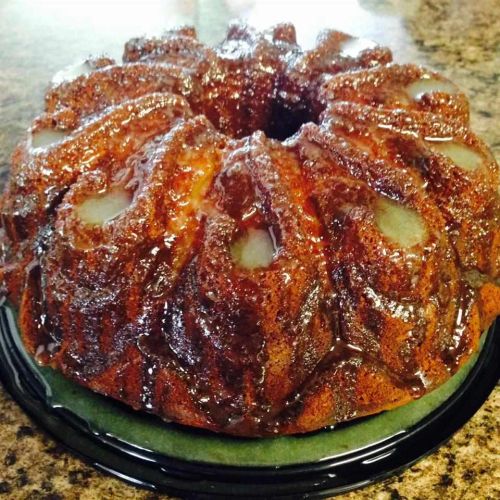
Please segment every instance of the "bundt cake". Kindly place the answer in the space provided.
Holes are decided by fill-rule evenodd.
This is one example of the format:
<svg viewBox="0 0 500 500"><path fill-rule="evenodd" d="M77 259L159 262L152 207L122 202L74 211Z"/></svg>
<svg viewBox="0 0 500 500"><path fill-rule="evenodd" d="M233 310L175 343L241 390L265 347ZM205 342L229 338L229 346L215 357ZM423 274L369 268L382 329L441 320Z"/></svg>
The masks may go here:
<svg viewBox="0 0 500 500"><path fill-rule="evenodd" d="M10 176L1 201L2 292L16 308L25 348L41 363L50 365L83 386L170 421L234 435L255 436L301 433L402 405L431 390L450 377L477 348L480 335L500 313L500 223L499 168L488 148L469 130L468 99L451 81L418 66L393 64L390 50L336 31L323 32L313 50L303 51L297 44L293 25L284 24L262 32L234 23L223 42L213 49L199 42L192 27L169 31L161 38L129 40L121 64L107 58L89 60L68 74L60 73L45 97L45 107L13 154Z"/></svg>

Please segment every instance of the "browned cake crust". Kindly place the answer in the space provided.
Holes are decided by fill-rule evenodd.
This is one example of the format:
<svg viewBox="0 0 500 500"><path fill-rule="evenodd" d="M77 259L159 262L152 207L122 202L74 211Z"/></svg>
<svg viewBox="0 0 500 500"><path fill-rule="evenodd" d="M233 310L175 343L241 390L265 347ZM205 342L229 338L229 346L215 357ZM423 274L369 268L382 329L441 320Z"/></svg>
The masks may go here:
<svg viewBox="0 0 500 500"><path fill-rule="evenodd" d="M259 436L305 432L397 406L423 395L450 377L477 347L479 337L500 312L500 231L499 168L487 147L469 129L468 100L459 89L440 75L415 66L393 64L390 50L333 31L322 34L313 50L303 51L296 43L293 25L280 25L262 34L242 25L232 25L224 42L214 49L204 46L191 28L183 28L156 39L134 39L126 44L122 65L104 58L87 62L89 73L51 87L46 95L45 109L14 153L10 177L1 202L2 244L1 278L5 295L17 306L25 346L41 363L49 364L82 385L169 420L234 435ZM39 141L49 131L57 141Z"/></svg>

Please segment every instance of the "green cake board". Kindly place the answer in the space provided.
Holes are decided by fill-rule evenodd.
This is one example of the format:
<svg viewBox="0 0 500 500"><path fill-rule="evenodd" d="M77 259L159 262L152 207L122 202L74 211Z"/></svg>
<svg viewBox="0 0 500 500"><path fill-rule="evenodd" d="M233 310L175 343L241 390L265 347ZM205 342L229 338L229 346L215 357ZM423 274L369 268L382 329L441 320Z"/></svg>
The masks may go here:
<svg viewBox="0 0 500 500"><path fill-rule="evenodd" d="M60 373L48 367L39 366L30 356L26 357L32 368L44 382L49 389L48 397L53 407L62 407L83 419L93 433L110 436L128 443L172 458L209 464L253 467L286 466L321 461L367 447L397 434L406 432L446 401L460 386L476 362L480 352L476 352L455 375L438 388L419 399L398 408L336 427L309 434L271 438L238 438L201 431L165 422L157 417L141 412L136 412L111 399L92 392L63 377ZM484 343L484 334L481 347Z"/></svg>

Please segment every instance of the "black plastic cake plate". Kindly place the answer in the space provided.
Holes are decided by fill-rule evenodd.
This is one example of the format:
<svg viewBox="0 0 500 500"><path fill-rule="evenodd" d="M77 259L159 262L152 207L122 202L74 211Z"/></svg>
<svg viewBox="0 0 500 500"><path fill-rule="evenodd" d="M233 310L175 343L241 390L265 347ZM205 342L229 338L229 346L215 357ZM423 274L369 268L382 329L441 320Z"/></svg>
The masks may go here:
<svg viewBox="0 0 500 500"><path fill-rule="evenodd" d="M327 443L340 431L346 435L362 434L361 426L370 427L369 419L377 419L377 432L394 419L395 409L382 415L365 419L300 437L253 440L230 438L162 422L154 417L133 411L120 404L77 387L74 398L90 398L95 413L83 415L71 405L54 396L54 383L59 375L47 374L47 368L41 370L26 353L20 341L14 314L9 307L0 306L0 377L9 393L30 416L71 451L97 468L135 485L160 492L192 498L322 498L359 488L397 473L431 452L448 439L477 411L490 394L499 378L500 341L498 337L499 318L485 335L483 345L475 363L470 363L457 388L446 395L446 399L420 420L406 428L401 428L382 439L353 446L342 452L327 453L317 450L319 444ZM159 453L149 441L142 443L136 439L124 439L117 430L117 422L137 421L143 436L150 421L158 434L168 444L169 436L189 445L187 453L176 441L176 453ZM305 456L322 455L305 463L273 464L273 446L284 456L289 445L291 457L302 449ZM231 455L224 457L225 446L229 453L240 453L242 465L230 465ZM212 439L221 460L206 459ZM416 402L415 410L422 411L424 398ZM106 413L108 420L99 423L100 413Z"/></svg>

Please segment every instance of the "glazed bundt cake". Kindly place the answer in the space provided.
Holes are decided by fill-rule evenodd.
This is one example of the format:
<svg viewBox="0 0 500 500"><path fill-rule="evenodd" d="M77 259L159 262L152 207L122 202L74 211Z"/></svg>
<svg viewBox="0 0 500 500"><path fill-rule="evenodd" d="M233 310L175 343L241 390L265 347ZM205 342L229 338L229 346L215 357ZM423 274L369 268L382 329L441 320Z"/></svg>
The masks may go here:
<svg viewBox="0 0 500 500"><path fill-rule="evenodd" d="M81 385L171 421L234 435L253 436L301 433L401 405L428 392L450 377L477 348L479 337L500 312L500 222L499 168L488 148L469 129L468 99L454 84L437 74L416 66L393 64L390 50L336 31L323 32L314 49L305 52L297 45L293 25L284 24L262 33L235 23L217 48L204 46L190 27L172 31L161 38L131 40L126 44L122 64L106 58L87 60L69 80L61 73L46 95L45 108L13 155L11 173L1 203L3 293L17 309L25 347L40 363L48 364Z"/></svg>

